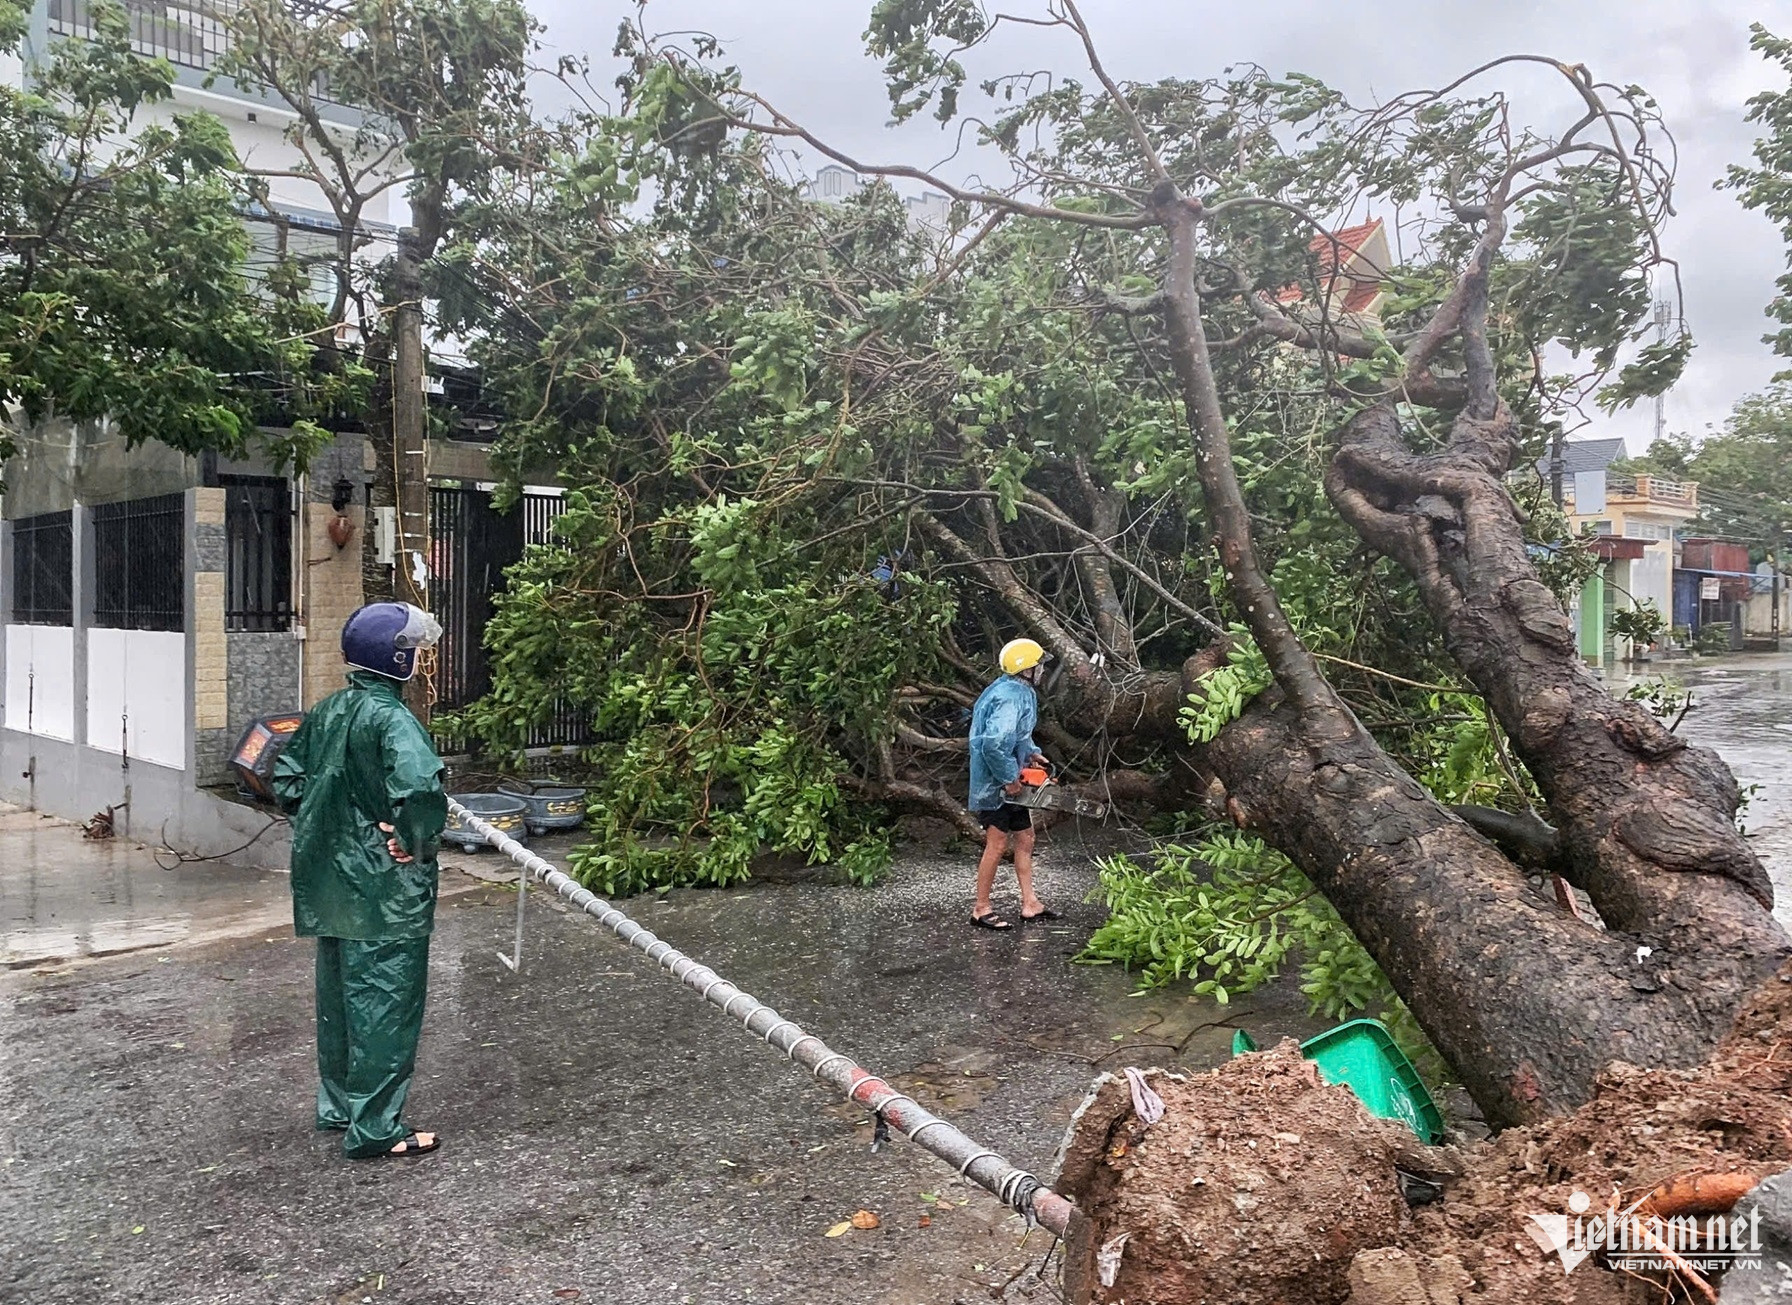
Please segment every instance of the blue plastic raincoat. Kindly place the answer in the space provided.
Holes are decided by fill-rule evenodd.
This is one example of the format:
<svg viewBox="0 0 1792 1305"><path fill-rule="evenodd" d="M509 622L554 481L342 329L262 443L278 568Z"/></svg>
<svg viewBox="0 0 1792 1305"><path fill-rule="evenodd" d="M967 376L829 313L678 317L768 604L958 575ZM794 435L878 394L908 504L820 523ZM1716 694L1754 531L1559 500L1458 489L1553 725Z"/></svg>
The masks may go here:
<svg viewBox="0 0 1792 1305"><path fill-rule="evenodd" d="M998 810L1007 801L1002 789L1017 780L1021 769L1039 749L1031 735L1037 720L1037 696L1032 686L1015 675L1003 675L985 689L974 704L970 733L970 759L969 808L974 811Z"/></svg>

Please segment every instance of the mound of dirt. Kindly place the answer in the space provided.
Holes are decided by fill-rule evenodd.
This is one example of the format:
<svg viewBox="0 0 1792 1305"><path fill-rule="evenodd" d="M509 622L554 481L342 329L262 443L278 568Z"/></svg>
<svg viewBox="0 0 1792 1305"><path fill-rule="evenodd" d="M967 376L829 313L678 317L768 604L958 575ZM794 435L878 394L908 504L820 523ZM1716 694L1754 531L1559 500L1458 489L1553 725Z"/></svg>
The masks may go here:
<svg viewBox="0 0 1792 1305"><path fill-rule="evenodd" d="M1397 1158L1417 1145L1404 1127L1372 1118L1346 1088L1327 1086L1291 1040L1269 1051L1236 1060L1194 1079L1151 1070L1140 1078L1164 1103L1163 1119L1149 1125L1137 1115L1128 1079L1107 1075L1078 1114L1060 1168L1058 1189L1091 1216L1086 1230L1069 1245L1065 1280L1071 1300L1163 1305L1299 1300L1306 1305L1338 1305L1346 1299L1345 1272L1358 1251L1395 1243L1409 1218L1393 1166Z"/></svg>
<svg viewBox="0 0 1792 1305"><path fill-rule="evenodd" d="M1074 1199L1089 1219L1068 1250L1066 1298L1077 1305L1283 1305L1505 1305L1660 1305L1670 1299L1705 1299L1698 1284L1608 1269L1597 1256L1568 1273L1531 1217L1626 1208L1676 1177L1758 1180L1792 1165L1792 975L1792 968L1757 994L1718 1053L1697 1071L1646 1071L1618 1063L1603 1077L1594 1100L1575 1112L1462 1148L1426 1148L1399 1125L1371 1118L1346 1088L1325 1086L1292 1042L1187 1079L1159 1072L1143 1078L1165 1105L1162 1119L1146 1124L1125 1078L1104 1078L1073 1122L1060 1167L1058 1190ZM1442 1185L1441 1198L1409 1209L1395 1166Z"/></svg>

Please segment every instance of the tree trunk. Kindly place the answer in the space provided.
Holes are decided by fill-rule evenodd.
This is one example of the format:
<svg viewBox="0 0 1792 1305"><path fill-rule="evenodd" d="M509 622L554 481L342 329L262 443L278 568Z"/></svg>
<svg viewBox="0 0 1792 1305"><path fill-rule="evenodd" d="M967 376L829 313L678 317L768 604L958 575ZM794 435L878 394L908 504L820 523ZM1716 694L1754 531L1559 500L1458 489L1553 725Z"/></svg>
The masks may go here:
<svg viewBox="0 0 1792 1305"><path fill-rule="evenodd" d="M362 580L363 602L393 601L396 595L393 566L378 560L379 537L378 508L397 509L397 485L390 368L390 333L382 331L368 341L364 360L376 376L365 414L365 435L371 451L372 470L369 476L366 525L362 532Z"/></svg>
<svg viewBox="0 0 1792 1305"><path fill-rule="evenodd" d="M1498 209L1490 209L1480 246L1460 285L1460 327L1468 363L1468 400L1443 451L1419 456L1405 447L1392 399L1364 409L1346 425L1326 482L1328 496L1366 541L1398 562L1414 579L1450 653L1484 695L1544 797L1558 839L1551 864L1585 889L1610 930L1596 945L1628 961L1639 988L1653 988L1649 1064L1687 1065L1716 1045L1747 995L1792 956L1792 940L1771 915L1773 887L1734 824L1740 790L1719 757L1676 738L1640 706L1612 698L1581 662L1567 615L1537 574L1523 535L1523 520L1502 479L1520 450L1515 420L1496 393L1486 335L1487 276L1503 228Z"/></svg>
<svg viewBox="0 0 1792 1305"><path fill-rule="evenodd" d="M1564 843L1612 930L1603 933L1530 891L1524 871L1428 794L1375 743L1328 684L1287 618L1256 556L1208 356L1195 273L1200 206L1163 182L1151 202L1171 241L1164 303L1172 354L1195 438L1197 468L1232 597L1274 672L1277 686L1198 754L1196 762L1225 785L1228 812L1290 856L1340 912L1494 1124L1514 1123L1582 1104L1611 1060L1672 1067L1702 1061L1728 1029L1742 1000L1792 953L1792 943L1753 896L1765 879L1734 831L1735 787L1716 759L1683 746L1636 708L1615 702L1575 663L1565 615L1531 568L1513 506L1498 479L1513 456L1509 416L1498 403L1485 334L1486 274L1502 232L1492 220L1457 293L1434 322L1414 368L1442 334L1459 329L1467 347L1469 405L1456 432L1476 475L1448 484L1408 477L1402 513L1342 492L1333 498L1368 541L1394 554L1417 576L1453 654L1484 689L1551 801ZM1384 467L1404 453L1387 433L1391 402L1354 421L1337 463L1349 469L1355 450L1373 450ZM1458 515L1432 501L1455 487Z"/></svg>
<svg viewBox="0 0 1792 1305"><path fill-rule="evenodd" d="M1525 873L1397 768L1357 723L1340 715L1303 712L1278 695L1258 702L1202 752L1198 761L1225 785L1233 818L1258 831L1299 864L1362 941L1493 1125L1508 1125L1570 1108L1587 1100L1600 1071L1615 1059L1649 1066L1684 1066L1702 1062L1727 1030L1741 1001L1766 977L1767 968L1746 973L1722 952L1709 949L1640 956L1635 938L1583 923L1529 887Z"/></svg>

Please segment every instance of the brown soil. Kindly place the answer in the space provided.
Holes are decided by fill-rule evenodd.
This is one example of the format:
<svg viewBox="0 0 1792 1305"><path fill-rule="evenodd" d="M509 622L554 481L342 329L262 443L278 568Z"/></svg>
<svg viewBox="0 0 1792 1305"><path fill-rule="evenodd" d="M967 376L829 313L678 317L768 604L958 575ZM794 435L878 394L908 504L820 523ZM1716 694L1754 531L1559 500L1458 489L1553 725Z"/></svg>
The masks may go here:
<svg viewBox="0 0 1792 1305"><path fill-rule="evenodd" d="M1465 1147L1424 1148L1401 1126L1371 1118L1346 1088L1324 1086L1291 1041L1190 1079L1155 1071L1147 1077L1166 1105L1165 1117L1149 1127L1136 1116L1125 1079L1104 1078L1071 1126L1057 1186L1091 1217L1068 1249L1066 1298L1077 1305L1501 1305L1639 1305L1687 1298L1685 1286L1584 1264L1571 1274L1527 1232L1529 1214L1565 1213L1575 1192L1587 1194L1594 1214L1635 1201L1666 1179L1690 1172L1771 1174L1792 1166L1792 968L1759 993L1717 1055L1699 1070L1669 1072L1613 1065L1592 1102L1575 1112ZM1442 1199L1410 1210L1400 1193L1395 1166L1442 1183ZM1099 1282L1098 1250L1128 1233L1111 1285Z"/></svg>

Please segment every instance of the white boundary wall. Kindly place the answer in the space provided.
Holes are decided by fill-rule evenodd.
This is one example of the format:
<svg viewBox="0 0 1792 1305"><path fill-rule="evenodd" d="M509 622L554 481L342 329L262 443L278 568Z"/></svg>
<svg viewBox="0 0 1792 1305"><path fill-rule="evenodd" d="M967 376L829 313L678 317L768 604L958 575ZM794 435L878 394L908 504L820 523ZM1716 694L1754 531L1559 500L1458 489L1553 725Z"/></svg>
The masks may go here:
<svg viewBox="0 0 1792 1305"><path fill-rule="evenodd" d="M122 630L94 627L87 631L88 655L87 746L115 754L127 751L132 759L182 769L186 764L189 717L186 701L186 637L183 633Z"/></svg>
<svg viewBox="0 0 1792 1305"><path fill-rule="evenodd" d="M65 626L11 625L5 626L5 727L65 741L73 741L75 720L73 628Z"/></svg>

